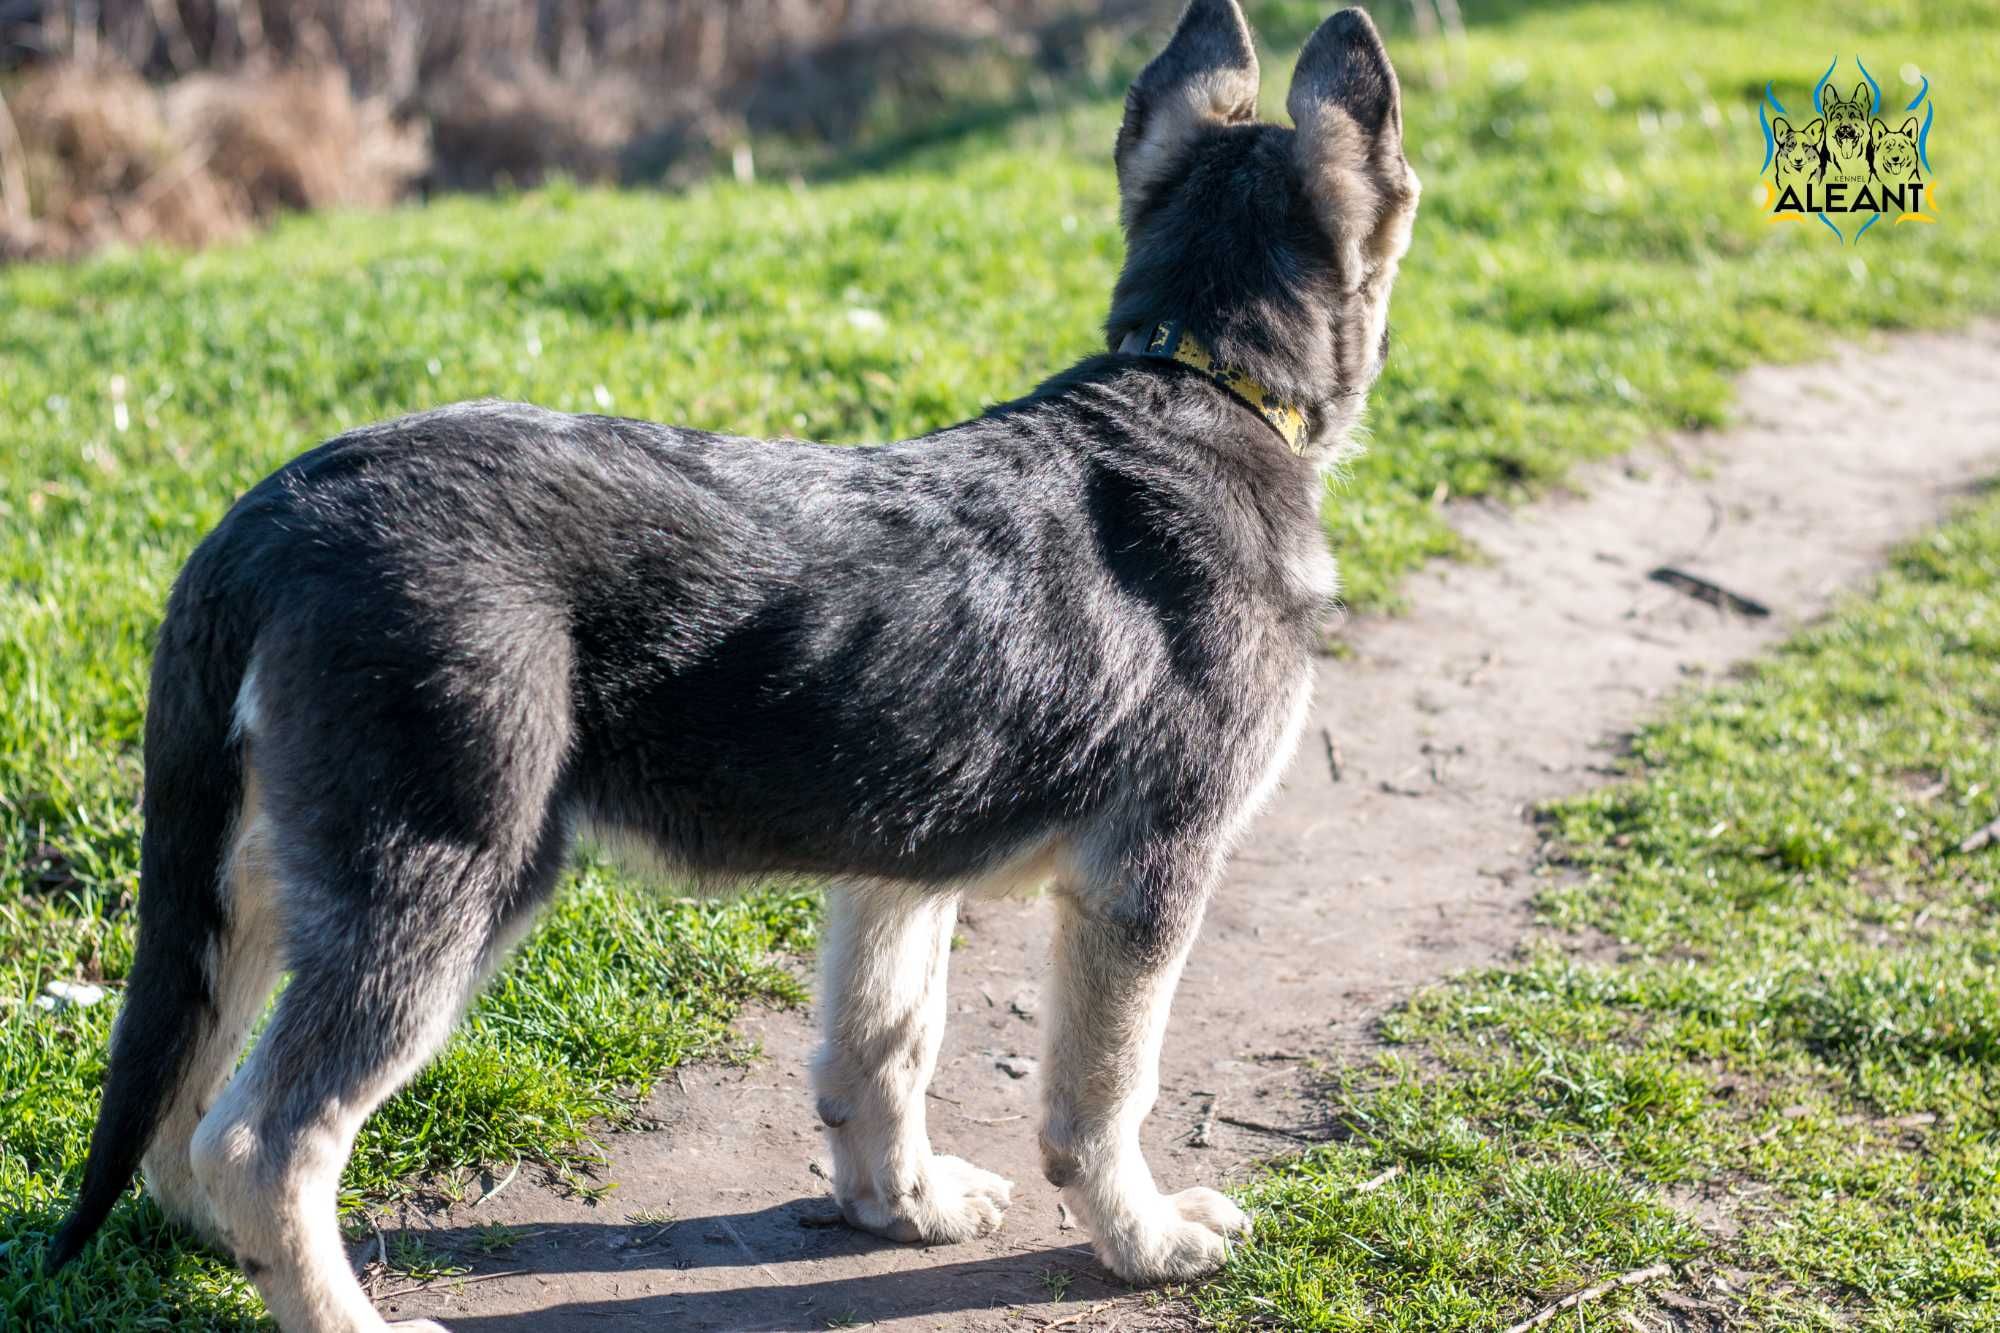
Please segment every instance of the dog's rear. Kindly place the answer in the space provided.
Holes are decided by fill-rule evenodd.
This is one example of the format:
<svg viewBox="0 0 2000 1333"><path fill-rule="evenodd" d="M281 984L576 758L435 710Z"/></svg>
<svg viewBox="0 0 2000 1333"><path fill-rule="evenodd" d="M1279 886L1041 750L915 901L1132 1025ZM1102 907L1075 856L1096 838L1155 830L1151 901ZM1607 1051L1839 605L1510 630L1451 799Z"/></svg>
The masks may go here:
<svg viewBox="0 0 2000 1333"><path fill-rule="evenodd" d="M102 1222L131 1179L148 1145L220 1026L217 989L233 907L226 899L224 871L243 796L243 766L232 714L255 632L255 611L224 595L219 540L213 537L184 569L170 601L153 664L145 733L146 773L136 956L112 1042L103 1096L80 1196L49 1251L57 1267L71 1260ZM226 1064L207 1073L227 1074Z"/></svg>

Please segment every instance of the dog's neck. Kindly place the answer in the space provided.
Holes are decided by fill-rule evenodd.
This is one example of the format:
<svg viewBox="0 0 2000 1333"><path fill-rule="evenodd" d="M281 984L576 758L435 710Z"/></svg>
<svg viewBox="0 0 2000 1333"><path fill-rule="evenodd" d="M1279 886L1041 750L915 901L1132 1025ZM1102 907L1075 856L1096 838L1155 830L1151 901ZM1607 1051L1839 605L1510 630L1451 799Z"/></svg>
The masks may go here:
<svg viewBox="0 0 2000 1333"><path fill-rule="evenodd" d="M1185 328L1183 321L1167 320L1130 329L1116 347L1120 354L1170 360L1193 368L1254 410L1276 432L1291 452L1303 455L1307 447L1307 421L1301 409L1279 398L1260 381L1239 369L1218 363L1209 348Z"/></svg>

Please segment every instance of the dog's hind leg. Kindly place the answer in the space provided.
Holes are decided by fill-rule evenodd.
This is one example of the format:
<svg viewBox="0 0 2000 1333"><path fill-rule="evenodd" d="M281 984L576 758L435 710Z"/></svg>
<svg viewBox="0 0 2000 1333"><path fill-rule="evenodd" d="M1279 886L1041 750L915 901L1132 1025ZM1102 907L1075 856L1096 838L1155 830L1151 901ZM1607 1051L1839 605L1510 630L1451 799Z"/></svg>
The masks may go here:
<svg viewBox="0 0 2000 1333"><path fill-rule="evenodd" d="M293 976L262 1039L193 1136L192 1165L225 1240L285 1333L377 1333L385 1327L355 1278L340 1237L335 1209L340 1178L361 1123L443 1045L497 951L513 938L520 913L491 910L497 905L538 903L560 869L561 837L553 830L527 865L454 840L406 840L383 852L370 885L341 892L293 892L299 918L287 922L295 953Z"/></svg>
<svg viewBox="0 0 2000 1333"><path fill-rule="evenodd" d="M257 776L246 760L246 782L232 847L222 879L228 921L207 962L213 1016L196 1037L182 1083L173 1095L142 1163L148 1192L169 1216L218 1246L224 1241L192 1172L190 1149L195 1130L229 1079L248 1036L269 1000L282 964L274 874L269 845L270 824L260 804Z"/></svg>
<svg viewBox="0 0 2000 1333"><path fill-rule="evenodd" d="M1012 1183L954 1157L933 1154L926 1130L924 1100L941 1043L945 1014L945 979L956 910L956 898L937 893L864 884L836 887L830 894L821 952L823 1045L814 1068L819 1115L828 1128L834 1161L834 1191L845 1218L858 1228L904 1242L949 1243L984 1234L999 1226L1010 1199Z"/></svg>
<svg viewBox="0 0 2000 1333"><path fill-rule="evenodd" d="M1132 869L1102 885L1063 885L1056 895L1055 961L1045 1060L1045 1121L1040 1140L1045 1174L1089 1233L1102 1263L1128 1282L1143 1284L1194 1279L1215 1271L1227 1259L1227 1238L1248 1228L1243 1211L1216 1191L1197 1187L1166 1196L1158 1189L1140 1149L1140 1127L1158 1095L1158 1064L1172 996L1202 914L1211 871L1206 858L1165 849L1133 860Z"/></svg>

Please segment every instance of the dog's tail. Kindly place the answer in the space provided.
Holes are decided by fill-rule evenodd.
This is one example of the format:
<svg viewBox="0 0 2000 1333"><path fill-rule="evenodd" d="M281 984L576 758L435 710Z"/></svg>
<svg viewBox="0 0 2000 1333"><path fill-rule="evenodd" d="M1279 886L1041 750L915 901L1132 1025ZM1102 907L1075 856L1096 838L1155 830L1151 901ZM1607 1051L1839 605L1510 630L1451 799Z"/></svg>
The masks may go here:
<svg viewBox="0 0 2000 1333"><path fill-rule="evenodd" d="M48 1248L50 1272L72 1260L99 1228L132 1179L165 1111L183 1080L204 1025L215 1023L212 964L230 912L221 878L244 787L243 757L232 719L250 655L256 623L232 588L220 531L190 560L170 599L154 661L145 732L145 778L136 953L112 1040L103 1093L78 1200Z"/></svg>

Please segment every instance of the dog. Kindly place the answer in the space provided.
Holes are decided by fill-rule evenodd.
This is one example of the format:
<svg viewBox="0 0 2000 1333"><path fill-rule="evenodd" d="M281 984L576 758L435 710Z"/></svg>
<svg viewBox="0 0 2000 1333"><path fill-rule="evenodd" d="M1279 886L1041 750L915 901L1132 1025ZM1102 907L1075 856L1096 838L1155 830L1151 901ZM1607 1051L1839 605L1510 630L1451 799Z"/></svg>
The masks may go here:
<svg viewBox="0 0 2000 1333"><path fill-rule="evenodd" d="M1046 884L1056 922L1040 1145L1043 1167L1111 1272L1134 1285L1195 1279L1220 1267L1245 1214L1213 1189L1160 1190L1139 1148L1174 986L1231 846L1279 778L1308 711L1315 646L1336 583L1319 516L1326 468L1340 456L1388 352L1387 311L1420 192L1403 150L1399 85L1377 32L1358 8L1331 16L1305 43L1288 92L1290 127L1258 121L1258 58L1237 0L1194 0L1129 91L1114 154L1127 256L1110 301L1105 349L969 422L875 449L769 442L486 400L351 431L297 458L242 496L178 575L158 637L146 720L139 934L80 1193L48 1256L58 1266L77 1255L139 1168L164 1211L230 1252L289 1333L384 1329L349 1266L335 1218L338 1178L363 1119L430 1058L552 892L579 829L640 843L703 884L800 873L829 881L815 1088L839 1208L852 1226L909 1243L959 1242L1000 1225L1012 1184L930 1146L923 1113L945 1013L944 973L960 897ZM291 978L246 1062L236 1059L283 971Z"/></svg>
<svg viewBox="0 0 2000 1333"><path fill-rule="evenodd" d="M1872 107L1868 86L1864 83L1856 85L1852 98L1843 102L1836 88L1828 87L1822 109L1826 125L1825 142L1825 178L1829 183L1838 181L1856 185L1865 184L1869 178L1869 119Z"/></svg>
<svg viewBox="0 0 2000 1333"><path fill-rule="evenodd" d="M1899 130L1891 132L1883 121L1877 120L1872 124L1871 165L1875 180L1883 186L1898 188L1921 180L1917 142L1918 128L1915 118L1908 118Z"/></svg>
<svg viewBox="0 0 2000 1333"><path fill-rule="evenodd" d="M1824 119L1816 119L1805 126L1794 128L1786 119L1778 118L1772 122L1775 145L1776 174L1779 186L1810 184L1820 178L1824 162Z"/></svg>

